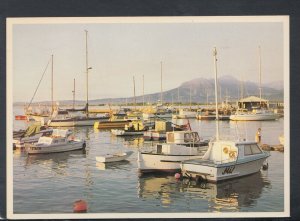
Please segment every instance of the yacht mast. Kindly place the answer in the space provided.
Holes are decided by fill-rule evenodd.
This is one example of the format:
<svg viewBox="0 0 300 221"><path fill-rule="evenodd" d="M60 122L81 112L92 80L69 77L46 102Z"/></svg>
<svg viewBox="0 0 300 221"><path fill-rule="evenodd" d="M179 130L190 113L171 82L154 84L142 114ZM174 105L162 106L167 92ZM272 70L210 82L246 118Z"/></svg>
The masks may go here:
<svg viewBox="0 0 300 221"><path fill-rule="evenodd" d="M134 99L135 111L136 109L136 99L135 86L135 79L133 75L133 79L134 93Z"/></svg>
<svg viewBox="0 0 300 221"><path fill-rule="evenodd" d="M89 68L88 65L88 47L87 38L88 32L89 31L85 30L86 36L86 43L85 41L86 45L86 116L89 117L88 102L88 70L92 68Z"/></svg>
<svg viewBox="0 0 300 221"><path fill-rule="evenodd" d="M72 94L73 92L73 109L75 109L75 79L74 77L73 84L73 89Z"/></svg>
<svg viewBox="0 0 300 221"><path fill-rule="evenodd" d="M54 101L53 96L54 98L53 93L53 55L51 55L51 115L53 114L54 110Z"/></svg>
<svg viewBox="0 0 300 221"><path fill-rule="evenodd" d="M145 102L144 97L144 74L143 76L143 107Z"/></svg>
<svg viewBox="0 0 300 221"><path fill-rule="evenodd" d="M259 51L259 88L260 102L260 107L261 105L262 94L261 81L261 47L260 46L258 47Z"/></svg>
<svg viewBox="0 0 300 221"><path fill-rule="evenodd" d="M190 88L190 111L191 109L191 86Z"/></svg>
<svg viewBox="0 0 300 221"><path fill-rule="evenodd" d="M161 104L163 104L163 93L162 80L162 60L161 62Z"/></svg>
<svg viewBox="0 0 300 221"><path fill-rule="evenodd" d="M219 140L219 126L218 119L219 121L218 106L218 91L217 86L218 88L217 75L217 51L215 46L213 52L214 60L214 64L215 80L215 100L216 122L216 140Z"/></svg>

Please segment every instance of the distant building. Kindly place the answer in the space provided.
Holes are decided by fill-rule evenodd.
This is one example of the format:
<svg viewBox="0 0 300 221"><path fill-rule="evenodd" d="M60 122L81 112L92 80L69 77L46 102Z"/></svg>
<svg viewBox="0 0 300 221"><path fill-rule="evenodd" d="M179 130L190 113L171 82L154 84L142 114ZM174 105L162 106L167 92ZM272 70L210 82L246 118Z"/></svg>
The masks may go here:
<svg viewBox="0 0 300 221"><path fill-rule="evenodd" d="M252 110L252 108L257 107L269 108L269 101L265 99L261 99L258 97L254 96L250 96L239 100L238 103L238 108L249 109L247 110Z"/></svg>

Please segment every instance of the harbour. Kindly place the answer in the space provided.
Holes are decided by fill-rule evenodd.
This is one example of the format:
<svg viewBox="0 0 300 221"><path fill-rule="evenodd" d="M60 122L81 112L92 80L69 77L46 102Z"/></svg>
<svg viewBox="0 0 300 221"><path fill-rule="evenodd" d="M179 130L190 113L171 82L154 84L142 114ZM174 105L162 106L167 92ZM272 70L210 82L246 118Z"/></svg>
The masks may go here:
<svg viewBox="0 0 300 221"><path fill-rule="evenodd" d="M235 211L244 212L254 212L282 211L284 206L283 187L284 167L283 169L284 152L271 151L271 155L268 159L269 168L252 175L215 184L211 183L197 184L194 180L176 179L173 174L150 174L140 177L138 173L137 156L138 151L152 148L158 141L144 141L143 136L123 137L113 136L109 129L96 129L92 127L77 127L73 128L75 136L85 140L87 145L86 151L72 151L68 152L37 155L28 155L23 151L14 150L13 172L14 176L14 208L16 213L71 213L73 202L79 199L83 199L88 203L88 213L159 212L231 212ZM272 145L280 144L278 138L283 132L283 126L284 118L274 121L256 121L250 122L220 121L220 133L236 136L237 127L249 139L254 139L257 128L262 128L262 143ZM189 119L192 129L198 132L201 137L208 139L215 134L215 121L204 121L193 119ZM133 151L132 155L125 161L107 164L96 162L96 156L122 151ZM14 127L20 129L29 123L25 121L14 120ZM179 124L185 124L187 119L172 119ZM19 107L15 114L22 114L23 109Z"/></svg>
<svg viewBox="0 0 300 221"><path fill-rule="evenodd" d="M40 43L34 47L38 56L38 52L44 54L31 71L33 80L26 80L27 89L16 86L21 81L14 77L14 94L12 109L7 111L12 115L12 142L8 139L8 152L12 157L12 199L9 209L13 209L12 214L74 214L80 213L117 215L122 214L164 214L179 213L188 214L241 212L247 216L260 212L276 213L280 216L287 212L287 177L289 149L289 114L286 83L283 78L283 62L270 62L271 53L270 46L283 50L281 44L272 42L267 38L259 44L260 38L265 39L264 35L250 37L246 51L239 37L228 47L204 43L209 39L193 38L195 33L202 34L196 26L204 28L206 24L192 22L190 31L181 33L188 39L189 62L185 58L181 44L167 45L168 40L176 37L162 27L178 27L174 33L186 28L185 24L178 23L158 25L152 34L165 33L165 44L169 52L161 53L165 46L156 47L153 40L141 37L152 24L100 24L89 24L85 29L79 28L73 38L63 37L64 41L75 45L60 48L71 53L62 59L60 51L47 50L48 55L38 49L43 47ZM124 26L128 35L105 44L109 38L100 31L108 27L120 35ZM239 27L248 38L246 26L266 31L264 24L249 24ZM16 64L16 77L22 73L17 68L22 64L30 70L32 61L18 60ZM150 46L144 55L139 55L141 46ZM48 43L59 43L53 32ZM276 73L270 77L270 64ZM213 43L222 41L217 34ZM208 26L212 34L219 30ZM178 51L172 55L168 53L178 47ZM276 24L276 31L282 31L281 26ZM132 46L137 51L127 54ZM66 26L66 33L75 32ZM195 48L200 43L205 50ZM229 29L235 27L225 23ZM123 42L118 48L116 42ZM183 62L174 62L180 58ZM17 39L25 47L24 42ZM280 41L280 35L275 40ZM29 27L33 31L37 28Z"/></svg>

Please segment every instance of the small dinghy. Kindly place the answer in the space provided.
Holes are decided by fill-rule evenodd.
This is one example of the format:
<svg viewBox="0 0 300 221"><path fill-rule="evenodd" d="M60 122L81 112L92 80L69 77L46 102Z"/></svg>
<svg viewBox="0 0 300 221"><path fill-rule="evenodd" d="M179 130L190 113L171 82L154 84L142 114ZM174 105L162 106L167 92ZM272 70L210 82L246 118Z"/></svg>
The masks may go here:
<svg viewBox="0 0 300 221"><path fill-rule="evenodd" d="M132 151L126 151L128 152L119 153L109 154L102 156L97 156L96 159L97 162L105 163L110 162L116 162L125 160L134 152Z"/></svg>

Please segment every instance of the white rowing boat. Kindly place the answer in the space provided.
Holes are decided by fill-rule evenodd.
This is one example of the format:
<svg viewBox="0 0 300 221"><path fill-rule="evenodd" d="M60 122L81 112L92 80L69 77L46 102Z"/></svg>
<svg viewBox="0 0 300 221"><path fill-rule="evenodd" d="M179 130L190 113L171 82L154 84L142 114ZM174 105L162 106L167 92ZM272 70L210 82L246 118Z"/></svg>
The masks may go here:
<svg viewBox="0 0 300 221"><path fill-rule="evenodd" d="M134 152L132 151L128 151L126 152L118 153L103 155L105 156L97 156L96 159L97 162L105 163L110 162L116 162L125 160Z"/></svg>

